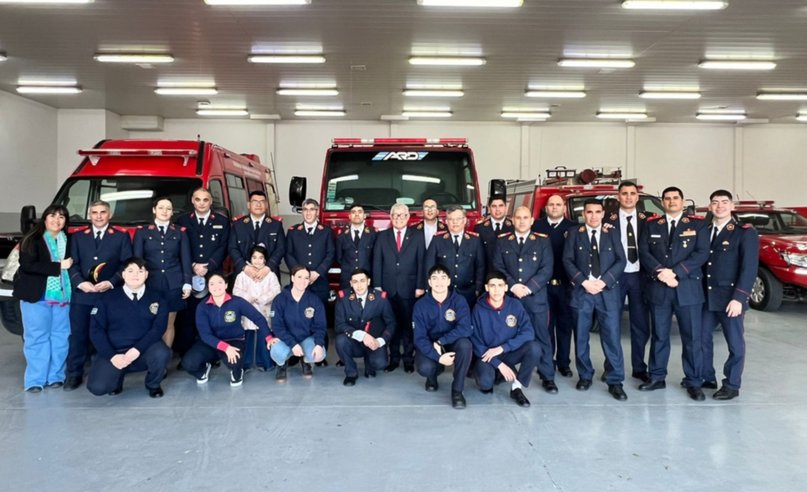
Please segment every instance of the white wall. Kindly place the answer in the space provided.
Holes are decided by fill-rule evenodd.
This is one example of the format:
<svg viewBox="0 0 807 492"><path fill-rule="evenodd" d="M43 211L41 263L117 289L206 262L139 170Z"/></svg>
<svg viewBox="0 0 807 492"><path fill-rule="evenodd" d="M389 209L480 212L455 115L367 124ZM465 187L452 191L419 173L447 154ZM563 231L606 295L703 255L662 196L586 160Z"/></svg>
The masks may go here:
<svg viewBox="0 0 807 492"><path fill-rule="evenodd" d="M56 109L4 92L0 93L0 231L19 231L19 213L22 206L31 204L36 206L39 213L50 203L57 185L56 159L57 115Z"/></svg>
<svg viewBox="0 0 807 492"><path fill-rule="evenodd" d="M741 140L743 176L742 182L738 184L736 191L744 199L752 199L756 200L773 199L782 206L807 206L807 125L761 125L744 129Z"/></svg>

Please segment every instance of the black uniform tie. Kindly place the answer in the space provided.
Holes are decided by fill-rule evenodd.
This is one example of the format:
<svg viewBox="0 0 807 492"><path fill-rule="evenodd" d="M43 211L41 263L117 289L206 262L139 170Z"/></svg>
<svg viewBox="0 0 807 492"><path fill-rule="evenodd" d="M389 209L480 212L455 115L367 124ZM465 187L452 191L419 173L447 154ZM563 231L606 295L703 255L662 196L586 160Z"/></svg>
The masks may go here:
<svg viewBox="0 0 807 492"><path fill-rule="evenodd" d="M494 231L497 235L498 234L501 232L501 223L496 223L495 226Z"/></svg>
<svg viewBox="0 0 807 492"><path fill-rule="evenodd" d="M713 226L712 229L713 233L712 231L711 243L712 247L715 245L718 233L718 228L717 226Z"/></svg>
<svg viewBox="0 0 807 492"><path fill-rule="evenodd" d="M313 231L314 229L313 227L311 228L306 228L307 234L309 235L313 235Z"/></svg>
<svg viewBox="0 0 807 492"><path fill-rule="evenodd" d="M258 237L260 228L260 222L258 221L254 221L254 241L257 245L258 241Z"/></svg>
<svg viewBox="0 0 807 492"><path fill-rule="evenodd" d="M160 235L164 237L166 232L165 227L166 226L159 226Z"/></svg>
<svg viewBox="0 0 807 492"><path fill-rule="evenodd" d="M627 236L627 243L628 247L627 256L629 262L632 263L636 262L638 259L637 247L635 233L634 229L631 222L632 216L626 216L627 224L626 230Z"/></svg>
<svg viewBox="0 0 807 492"><path fill-rule="evenodd" d="M100 230L96 232L95 241L96 246L100 244L102 232Z"/></svg>
<svg viewBox="0 0 807 492"><path fill-rule="evenodd" d="M203 227L204 225L204 219L200 217L199 220L199 226Z"/></svg>
<svg viewBox="0 0 807 492"><path fill-rule="evenodd" d="M598 245L596 237L596 230L591 230L591 253L590 257L591 269L591 274L594 278L598 278L601 276L600 265L600 261Z"/></svg>
<svg viewBox="0 0 807 492"><path fill-rule="evenodd" d="M138 294L135 292L133 292L132 295L132 299L133 301L137 301L138 299Z"/></svg>
<svg viewBox="0 0 807 492"><path fill-rule="evenodd" d="M668 249L672 247L674 235L675 235L676 227L676 223L675 219L670 221L670 226L668 240Z"/></svg>
<svg viewBox="0 0 807 492"><path fill-rule="evenodd" d="M354 230L354 236L353 241L356 246L358 246L360 241L360 237L359 232L358 230Z"/></svg>
<svg viewBox="0 0 807 492"><path fill-rule="evenodd" d="M453 242L455 249L457 249L459 248L459 244L458 235L453 235Z"/></svg>

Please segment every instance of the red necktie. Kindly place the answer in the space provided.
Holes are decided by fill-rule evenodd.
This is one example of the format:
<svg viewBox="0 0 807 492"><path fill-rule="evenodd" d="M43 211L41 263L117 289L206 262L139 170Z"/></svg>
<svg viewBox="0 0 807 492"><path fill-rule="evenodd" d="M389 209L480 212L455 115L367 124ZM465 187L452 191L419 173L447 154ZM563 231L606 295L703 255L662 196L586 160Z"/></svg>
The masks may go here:
<svg viewBox="0 0 807 492"><path fill-rule="evenodd" d="M399 229L397 232L396 242L397 250L399 253L401 251L402 243L401 231Z"/></svg>

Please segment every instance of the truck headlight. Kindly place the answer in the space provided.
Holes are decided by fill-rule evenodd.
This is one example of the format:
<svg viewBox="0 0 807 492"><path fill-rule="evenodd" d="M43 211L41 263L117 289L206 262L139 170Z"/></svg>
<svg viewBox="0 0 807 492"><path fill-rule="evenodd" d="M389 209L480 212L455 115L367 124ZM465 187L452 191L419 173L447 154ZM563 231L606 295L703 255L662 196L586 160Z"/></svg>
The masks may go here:
<svg viewBox="0 0 807 492"><path fill-rule="evenodd" d="M781 254L784 261L791 265L796 266L803 267L807 267L807 255L803 254L783 252Z"/></svg>

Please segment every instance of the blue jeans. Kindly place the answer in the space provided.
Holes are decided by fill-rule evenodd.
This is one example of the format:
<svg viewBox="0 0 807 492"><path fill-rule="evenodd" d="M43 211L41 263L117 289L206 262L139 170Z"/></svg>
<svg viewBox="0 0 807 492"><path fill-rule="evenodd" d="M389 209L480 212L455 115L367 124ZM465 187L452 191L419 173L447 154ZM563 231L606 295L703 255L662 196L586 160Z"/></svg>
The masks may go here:
<svg viewBox="0 0 807 492"><path fill-rule="evenodd" d="M292 355L291 347L290 347L280 339L271 348L270 355L273 361L278 365L284 365ZM313 355L313 351L316 345L314 341L313 337L309 336L303 340L300 344L303 350L304 356L304 361L307 363L314 363L322 361L325 357L325 351L323 351L323 356L319 359L314 359Z"/></svg>
<svg viewBox="0 0 807 492"><path fill-rule="evenodd" d="M69 304L62 306L47 303L43 301L32 303L21 301L20 305L24 329L24 342L23 349L26 360L26 367L24 379L24 389L65 381L65 374L66 360L69 349L70 323L69 318L70 308Z"/></svg>

